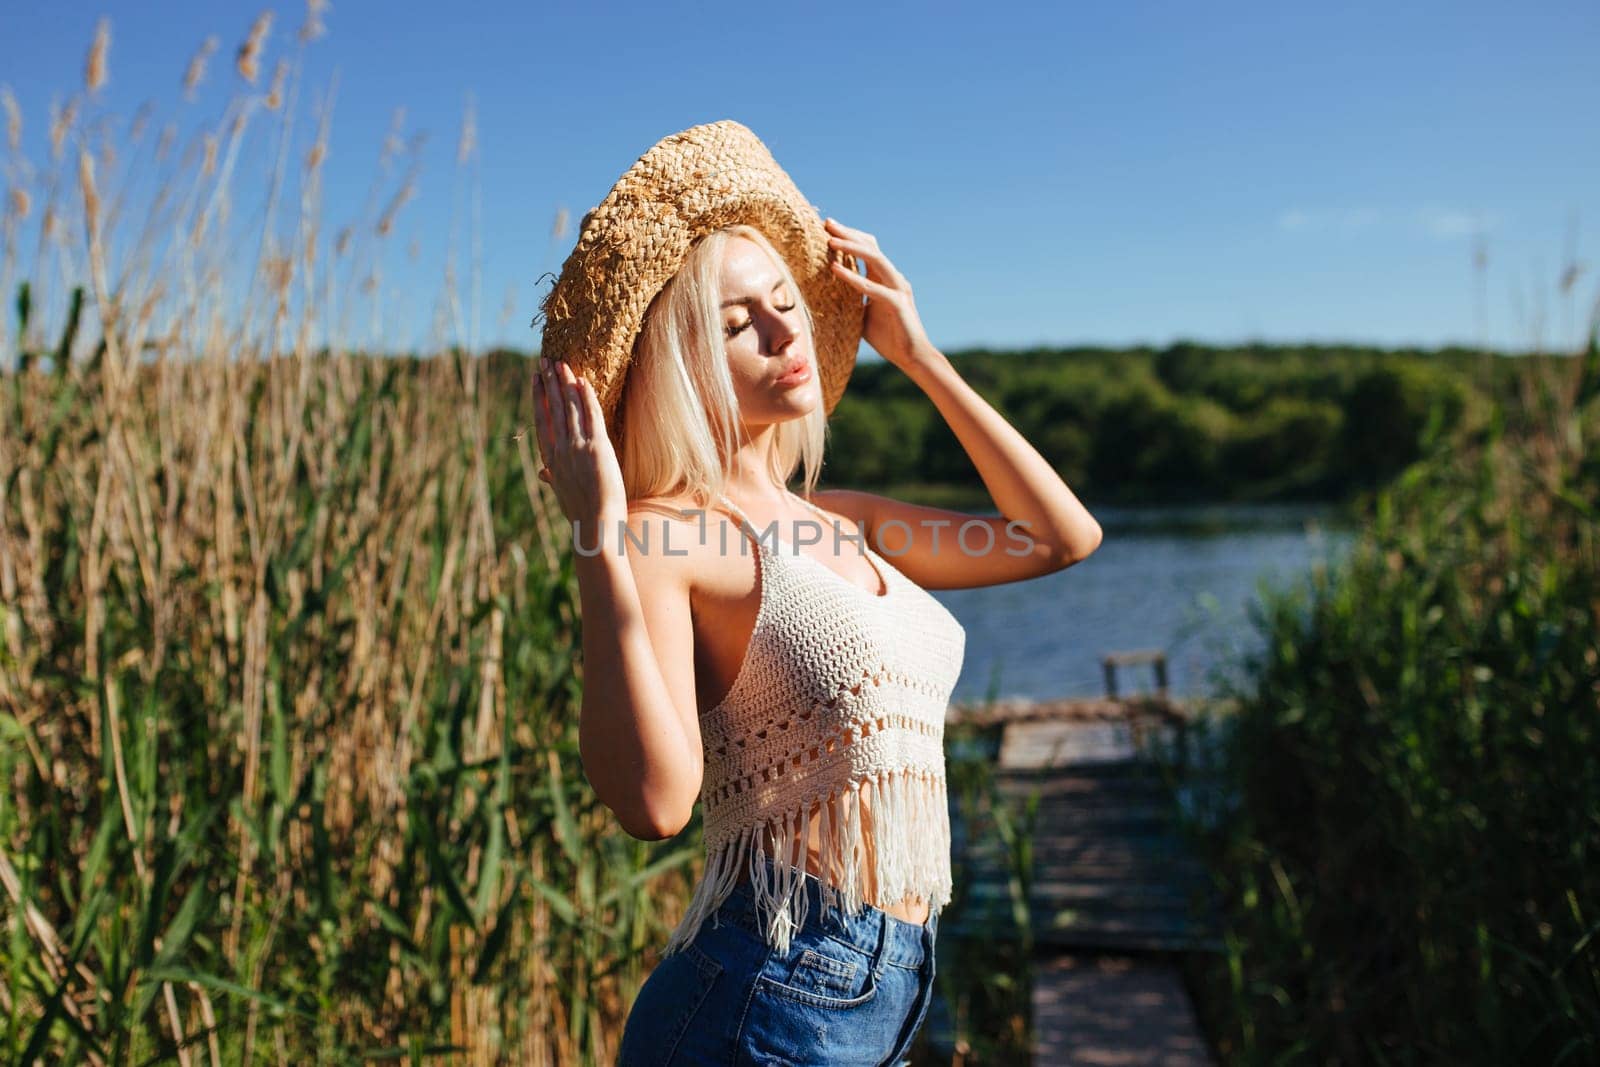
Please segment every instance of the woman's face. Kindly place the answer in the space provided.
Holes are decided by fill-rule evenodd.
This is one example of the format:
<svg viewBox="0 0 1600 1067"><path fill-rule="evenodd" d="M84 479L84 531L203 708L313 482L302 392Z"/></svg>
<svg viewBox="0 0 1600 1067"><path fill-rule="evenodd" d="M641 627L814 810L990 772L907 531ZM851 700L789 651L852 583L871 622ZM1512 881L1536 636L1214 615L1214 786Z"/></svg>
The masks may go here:
<svg viewBox="0 0 1600 1067"><path fill-rule="evenodd" d="M807 414L821 401L820 382L798 294L786 283L777 265L760 245L744 237L733 237L724 246L720 273L721 315L729 368L744 423L754 426L782 422Z"/></svg>

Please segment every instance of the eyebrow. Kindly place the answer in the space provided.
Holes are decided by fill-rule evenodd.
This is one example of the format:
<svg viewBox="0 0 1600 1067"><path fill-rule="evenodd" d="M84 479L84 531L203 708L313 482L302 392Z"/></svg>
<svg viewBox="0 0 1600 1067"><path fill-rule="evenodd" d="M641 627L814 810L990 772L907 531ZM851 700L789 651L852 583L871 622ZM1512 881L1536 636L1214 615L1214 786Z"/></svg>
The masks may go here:
<svg viewBox="0 0 1600 1067"><path fill-rule="evenodd" d="M738 305L747 305L754 302L756 298L750 297L736 299L725 301L721 304L721 308L726 308ZM786 281L780 278L773 286L770 292L774 292L786 285Z"/></svg>

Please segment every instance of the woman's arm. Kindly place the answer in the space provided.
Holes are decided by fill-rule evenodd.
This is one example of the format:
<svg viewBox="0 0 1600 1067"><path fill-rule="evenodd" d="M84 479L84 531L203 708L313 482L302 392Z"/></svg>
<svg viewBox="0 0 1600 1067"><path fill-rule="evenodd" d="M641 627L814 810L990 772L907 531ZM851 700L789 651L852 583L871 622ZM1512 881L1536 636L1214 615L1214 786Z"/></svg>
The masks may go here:
<svg viewBox="0 0 1600 1067"><path fill-rule="evenodd" d="M585 679L580 725L580 750L586 775L598 796L615 813L624 829L635 838L658 840L676 835L689 820L702 783L703 763L695 690L693 633L689 602L689 560L646 541L645 518L631 515L626 524L646 550L627 543L625 556L617 545L618 523L607 524L600 553L590 556L575 554L582 608ZM586 550L594 544L588 531L582 531ZM661 523L656 522L649 534L661 533Z"/></svg>
<svg viewBox="0 0 1600 1067"><path fill-rule="evenodd" d="M959 588L997 584L1033 577L1067 567L1089 556L1101 544L1102 528L1037 450L958 374L948 358L929 342L912 299L911 287L878 248L875 237L828 220L831 246L859 257L867 266L866 278L835 262L834 271L869 298L865 338L888 360L902 369L931 399L972 460L1001 515L997 518L913 505L867 493L832 493L829 498L866 527L872 546L912 580L929 588Z"/></svg>
<svg viewBox="0 0 1600 1067"><path fill-rule="evenodd" d="M674 836L688 820L701 784L703 768L695 693L687 560L680 555L636 550L618 532L631 521L624 483L592 385L563 362L542 359L534 381L533 409L540 451L545 463L539 477L555 489L563 514L574 524L575 566L580 584L585 681L580 718L580 757L591 786L631 835L648 840Z"/></svg>

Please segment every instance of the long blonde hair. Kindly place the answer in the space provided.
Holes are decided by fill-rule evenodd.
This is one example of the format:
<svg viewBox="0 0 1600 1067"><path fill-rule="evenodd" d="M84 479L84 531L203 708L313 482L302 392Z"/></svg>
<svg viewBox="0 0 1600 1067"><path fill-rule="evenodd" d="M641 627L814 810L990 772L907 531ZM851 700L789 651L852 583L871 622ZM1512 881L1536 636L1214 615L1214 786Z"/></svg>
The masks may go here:
<svg viewBox="0 0 1600 1067"><path fill-rule="evenodd" d="M761 246L772 259L802 309L807 348L813 347L813 316L785 260L760 230L742 223L713 231L699 240L648 309L618 406L620 443L618 458L628 499L685 494L705 505L723 492L740 425L740 412L727 362L721 307L720 276L722 253L728 241L741 236ZM806 415L777 425L769 472L778 486L786 485L798 467L804 463L804 495L809 497L821 473L827 419L823 404Z"/></svg>

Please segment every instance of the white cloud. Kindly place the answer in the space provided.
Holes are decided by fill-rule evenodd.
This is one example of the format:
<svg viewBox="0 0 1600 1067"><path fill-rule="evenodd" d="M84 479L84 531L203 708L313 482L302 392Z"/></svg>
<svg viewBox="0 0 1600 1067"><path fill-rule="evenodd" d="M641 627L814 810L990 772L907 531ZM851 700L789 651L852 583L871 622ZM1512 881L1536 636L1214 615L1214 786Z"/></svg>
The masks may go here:
<svg viewBox="0 0 1600 1067"><path fill-rule="evenodd" d="M1353 207L1349 208L1314 211L1296 208L1283 211L1278 218L1278 228L1289 232L1302 231L1351 231L1376 225L1381 219L1380 211L1370 207Z"/></svg>
<svg viewBox="0 0 1600 1067"><path fill-rule="evenodd" d="M1364 206L1320 209L1292 208L1280 212L1277 219L1278 230L1285 232L1316 233L1348 233L1373 228L1385 223L1414 226L1430 237L1447 240L1484 235L1493 230L1500 220L1494 213L1476 213L1438 205L1427 205L1415 210L1408 219L1395 215L1386 216L1379 209Z"/></svg>
<svg viewBox="0 0 1600 1067"><path fill-rule="evenodd" d="M1310 213L1295 209L1291 209L1283 212L1279 217L1278 224L1280 229L1291 231L1307 228L1313 222Z"/></svg>
<svg viewBox="0 0 1600 1067"><path fill-rule="evenodd" d="M1499 219L1492 213L1472 213L1456 209L1433 206L1421 208L1417 215L1418 220L1423 229L1431 236L1442 239L1452 239L1482 235L1491 231Z"/></svg>

